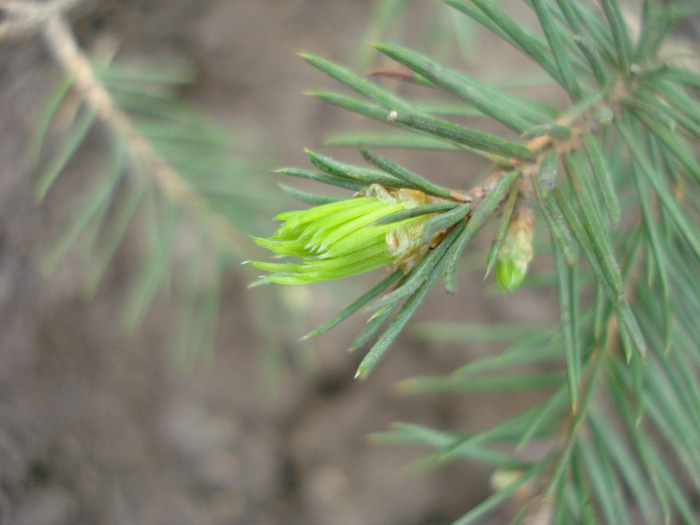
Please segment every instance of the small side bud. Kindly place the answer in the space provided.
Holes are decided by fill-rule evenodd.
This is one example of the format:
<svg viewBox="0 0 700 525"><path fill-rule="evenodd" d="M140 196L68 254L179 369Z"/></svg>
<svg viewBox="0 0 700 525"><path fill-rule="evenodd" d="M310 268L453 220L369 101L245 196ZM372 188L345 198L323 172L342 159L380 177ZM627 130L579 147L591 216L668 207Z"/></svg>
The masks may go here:
<svg viewBox="0 0 700 525"><path fill-rule="evenodd" d="M529 264L533 257L533 249L532 245L534 216L530 204L523 204L516 209L510 222L499 253L496 268L496 281L500 291L504 293L514 291L522 282L526 276Z"/></svg>

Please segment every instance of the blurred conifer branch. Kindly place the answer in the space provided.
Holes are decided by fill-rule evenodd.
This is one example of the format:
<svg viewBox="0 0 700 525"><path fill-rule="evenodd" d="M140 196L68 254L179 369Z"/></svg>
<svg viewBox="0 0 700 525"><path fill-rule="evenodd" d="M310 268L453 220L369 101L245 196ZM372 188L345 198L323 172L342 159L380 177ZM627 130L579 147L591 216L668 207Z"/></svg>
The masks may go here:
<svg viewBox="0 0 700 525"><path fill-rule="evenodd" d="M42 32L50 21L56 17L60 17L65 13L74 8L85 0L52 0L45 2L40 2L17 0L0 0L0 12L3 16L0 22L0 41L30 37Z"/></svg>
<svg viewBox="0 0 700 525"><path fill-rule="evenodd" d="M151 143L137 128L130 117L115 104L113 98L96 74L88 58L78 47L74 37L65 20L58 14L44 18L43 36L51 53L71 80L71 85L94 111L97 117L109 127L117 142L124 140L130 157L137 159L142 163L146 173L151 174L160 188L176 202L207 222L210 233L240 253L245 250L242 234L233 227L230 221L213 211L202 196L194 190L173 167L156 151Z"/></svg>
<svg viewBox="0 0 700 525"><path fill-rule="evenodd" d="M61 0L43 3L6 1L0 4L4 17L0 27L0 40L41 37L54 60L64 73L64 79L56 85L41 118L33 153L41 170L36 185L37 197L42 201L97 124L107 131L110 161L88 183L83 205L74 213L71 224L56 234L56 240L43 264L47 274L53 271L76 243L86 249L89 266L87 273L87 290L93 294L129 230L137 230L143 246L143 259L139 274L134 277L125 307L124 322L131 331L138 326L157 292L173 292L181 314L173 339L179 355L189 359L201 348L212 350L223 276L232 263L248 257L252 246L241 231L255 231L255 216L273 201L262 199L249 173L254 168L252 162L236 157L236 148L230 133L203 116L202 112L176 95L174 88L190 81L188 68L154 62L136 67L116 63L111 56L94 62L80 49L64 15L81 2ZM59 145L48 148L45 138L56 127Z"/></svg>

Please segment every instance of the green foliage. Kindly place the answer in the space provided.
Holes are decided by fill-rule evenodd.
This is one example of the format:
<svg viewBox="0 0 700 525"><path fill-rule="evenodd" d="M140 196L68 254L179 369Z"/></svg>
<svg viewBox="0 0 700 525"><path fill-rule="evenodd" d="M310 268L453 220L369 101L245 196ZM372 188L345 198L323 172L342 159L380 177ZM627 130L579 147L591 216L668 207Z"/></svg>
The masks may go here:
<svg viewBox="0 0 700 525"><path fill-rule="evenodd" d="M421 466L463 458L491 465L507 477L492 496L454 523L474 523L524 486L532 495L512 523L698 523L700 480L700 330L695 319L700 310L700 238L697 233L700 207L700 166L693 150L700 132L699 74L676 63L661 50L672 48L674 23L697 12L689 4L644 2L640 10L623 11L617 1L585 2L538 0L528 1L541 25L539 33L526 28L491 1L443 0L441 8L473 19L535 62L568 97L567 107L549 107L527 101L399 44L378 43L373 47L400 65L375 71L375 76L404 79L458 99L460 104L435 104L417 97L408 101L378 82L322 58L305 55L306 60L356 93L314 92L318 98L396 128L393 134L359 133L331 138L334 145L449 150L492 160L492 172L469 189L447 189L367 149L361 150L373 168L350 165L310 151L310 160L321 172L287 169L282 172L360 192L372 184L418 191L447 206L429 208L427 228L432 247L414 267L397 270L307 337L323 333L366 305L376 312L351 346L354 350L374 339L356 374L366 378L440 278L449 292L456 290L456 267L471 238L490 220L498 220L487 263L503 289L514 289L525 277L533 246L548 245L534 236L549 232L551 256L560 310L560 326L524 333L519 327L457 326L422 327L415 334L430 339L514 341L498 354L468 364L446 377L418 377L401 383L403 393L520 392L543 390L547 400L484 431L444 432L404 423L376 437L381 442L420 444L436 449ZM521 135L487 133L453 121L465 115L481 115ZM405 2L382 2L378 14L386 22L406 8ZM322 203L324 198L299 194L303 202ZM546 229L533 229L533 218L544 223ZM639 22L639 35L630 30L630 22ZM409 217L400 211L395 220Z"/></svg>

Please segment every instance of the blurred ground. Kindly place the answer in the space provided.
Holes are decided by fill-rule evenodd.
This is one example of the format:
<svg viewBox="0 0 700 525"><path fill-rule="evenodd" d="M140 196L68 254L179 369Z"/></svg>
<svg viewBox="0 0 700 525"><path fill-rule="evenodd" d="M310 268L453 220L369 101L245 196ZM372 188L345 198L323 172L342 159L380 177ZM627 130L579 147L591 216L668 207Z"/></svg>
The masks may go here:
<svg viewBox="0 0 700 525"><path fill-rule="evenodd" d="M67 267L48 279L38 272L41 251L58 217L63 217L99 162L87 151L40 207L34 202L27 150L43 96L57 73L39 42L23 41L0 46L0 525L124 524L192 524L423 525L448 523L489 493L487 468L465 463L410 476L400 469L419 456L419 450L377 447L367 442L366 434L387 429L392 421L411 421L447 429L476 428L498 421L504 412L523 408L525 401L500 397L447 399L438 397L405 398L394 395L391 384L410 375L446 372L487 350L480 347L429 347L404 336L368 382L351 381L359 357L343 350L363 320L359 318L312 342L304 351L317 357L315 373L304 372L293 355L274 392L263 382L263 356L251 317L254 298L245 288L245 278L233 276L226 282L217 356L189 371L175 367L167 344L171 321L166 303L157 303L138 335L126 336L116 320L124 281L134 263L127 246L94 301L85 300L80 292L80 272ZM179 56L197 65L197 81L189 95L240 132L248 148L264 150L272 163L308 167L302 147L316 147L323 136L358 120L301 95L304 90L333 84L294 55L302 50L345 62L362 39L372 0L176 0L101 0L75 15L75 29L86 47L107 34L118 39L123 56ZM440 320L541 322L548 300L524 290L525 310L511 299L489 297L480 278L462 282L455 298L437 290L418 318ZM328 317L338 306L328 289L320 288L298 331L287 329L290 341ZM437 161L449 180L459 181L465 168L458 157L445 155ZM406 156L415 172L430 174L424 157ZM484 48L483 54L497 53L498 48Z"/></svg>

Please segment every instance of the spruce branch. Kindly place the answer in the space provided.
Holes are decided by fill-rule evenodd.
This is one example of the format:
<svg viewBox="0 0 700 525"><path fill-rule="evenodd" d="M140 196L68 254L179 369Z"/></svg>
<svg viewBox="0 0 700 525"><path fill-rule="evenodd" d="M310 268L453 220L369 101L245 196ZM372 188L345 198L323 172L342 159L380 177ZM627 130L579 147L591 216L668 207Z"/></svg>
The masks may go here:
<svg viewBox="0 0 700 525"><path fill-rule="evenodd" d="M570 99L569 107L553 108L520 101L502 89L479 81L424 54L396 44L380 43L373 46L400 65L372 67L369 78L310 54L304 59L355 92L354 96L331 92L311 93L315 97L396 128L395 134L357 133L332 138L331 145L359 146L365 159L381 172L313 155L311 161L323 172L307 178L329 183L384 184L396 191L406 188L430 194L433 203L397 213L397 219L430 212L424 231L414 233L430 246L414 267L402 269L389 261L396 271L311 335L322 333L368 303L376 312L351 348L376 340L359 365L357 376L366 377L441 276L448 292L455 292L458 261L475 234L491 218L500 217L486 262L501 290L513 290L524 280L535 246L547 245L536 238L532 220L542 217L550 237L554 271L548 279L556 285L561 325L536 337L519 339L500 354L466 365L447 377L420 377L400 383L403 393L549 389L549 400L486 430L464 434L404 425L380 436L385 442L426 444L436 449L422 464L463 456L509 470L509 481L499 485L492 496L455 522L472 524L527 483L530 497L515 518L514 523L631 523L627 508L638 509L645 523L672 522L697 523L695 495L700 488L699 331L691 313L700 309L700 252L697 233L700 169L694 145L700 125L698 102L691 90L698 87L697 75L660 51L670 35L678 6L645 2L639 13L625 13L616 0L600 2L528 1L540 21L543 37L526 29L493 4L485 1L443 0L443 4L469 17L534 61ZM482 180L469 173L468 189L447 188L374 152L375 147L397 147L458 151L490 159L494 166ZM380 83L385 77L458 98L462 106L402 99ZM451 120L464 115L492 119L521 135L491 135ZM529 443L548 439L548 452L526 462L521 456ZM633 41L630 16L641 17L639 33ZM502 454L503 443L514 443L513 453ZM540 372L536 365L554 366L557 372ZM430 338L435 340L448 328L442 325ZM536 371L516 372L521 365L531 365ZM395 13L401 3L383 3ZM396 219L392 211L383 223Z"/></svg>

